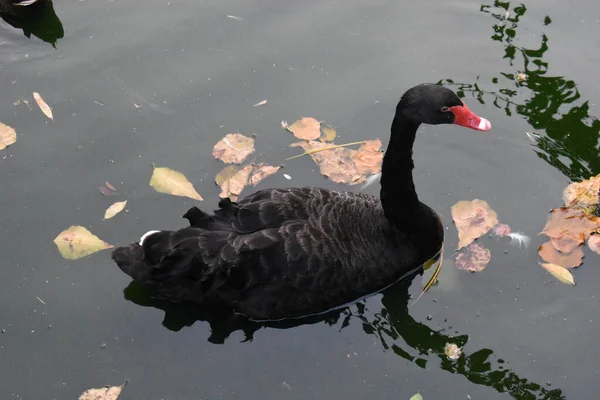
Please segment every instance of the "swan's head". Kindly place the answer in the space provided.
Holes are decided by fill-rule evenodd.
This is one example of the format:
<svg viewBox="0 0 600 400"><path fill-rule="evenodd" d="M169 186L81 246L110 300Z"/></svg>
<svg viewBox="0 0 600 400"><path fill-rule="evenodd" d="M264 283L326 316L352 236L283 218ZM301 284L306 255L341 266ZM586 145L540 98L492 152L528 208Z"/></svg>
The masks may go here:
<svg viewBox="0 0 600 400"><path fill-rule="evenodd" d="M481 131L487 131L491 129L491 124L487 119L480 117L473 113L459 97L451 90L442 86L430 84L422 84L409 89L402 97L396 109L396 115L405 117L417 123L435 124L456 124L465 127Z"/></svg>

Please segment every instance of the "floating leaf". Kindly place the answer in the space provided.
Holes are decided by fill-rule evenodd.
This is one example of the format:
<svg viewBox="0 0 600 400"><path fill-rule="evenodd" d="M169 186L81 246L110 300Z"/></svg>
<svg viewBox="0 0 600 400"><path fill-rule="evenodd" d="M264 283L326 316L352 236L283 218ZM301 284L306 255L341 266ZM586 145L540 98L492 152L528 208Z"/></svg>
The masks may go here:
<svg viewBox="0 0 600 400"><path fill-rule="evenodd" d="M512 231L509 225L505 224L499 223L493 229L494 234L501 237L508 236L512 233Z"/></svg>
<svg viewBox="0 0 600 400"><path fill-rule="evenodd" d="M48 105L44 100L39 93L35 92L33 92L33 96L36 102L41 110L47 117L53 121L55 121L54 120L51 108Z"/></svg>
<svg viewBox="0 0 600 400"><path fill-rule="evenodd" d="M254 107L261 106L267 104L267 100L262 100L264 101L261 101L253 105Z"/></svg>
<svg viewBox="0 0 600 400"><path fill-rule="evenodd" d="M498 224L497 214L490 207L486 201L476 199L471 201L461 200L451 207L452 216L458 231L459 240L458 249L460 249L486 233L492 228Z"/></svg>
<svg viewBox="0 0 600 400"><path fill-rule="evenodd" d="M116 190L113 185L111 185L108 181L103 184L99 185L98 188L103 195L110 196L116 196L120 194L116 191Z"/></svg>
<svg viewBox="0 0 600 400"><path fill-rule="evenodd" d="M229 198L233 201L236 201L246 185L248 184L249 177L254 167L251 165L247 165L238 171L228 179L226 180L220 185L222 190L219 196L222 198Z"/></svg>
<svg viewBox="0 0 600 400"><path fill-rule="evenodd" d="M571 273L567 269L555 264L549 263L540 263L540 265L548 271L552 275L561 282L567 284L575 285L574 279Z"/></svg>
<svg viewBox="0 0 600 400"><path fill-rule="evenodd" d="M11 127L0 122L0 150L4 149L8 146L14 144L16 141L16 131Z"/></svg>
<svg viewBox="0 0 600 400"><path fill-rule="evenodd" d="M571 268L578 267L583 261L584 254L582 248L578 247L572 252L566 254L558 251L554 247L550 241L548 241L540 246L538 251L539 255L544 261L561 266L565 268Z"/></svg>
<svg viewBox="0 0 600 400"><path fill-rule="evenodd" d="M593 251L596 253L600 254L600 235L596 234L597 235L591 235L588 240L588 247Z"/></svg>
<svg viewBox="0 0 600 400"><path fill-rule="evenodd" d="M595 216L586 215L583 211L564 207L552 210L544 229L541 233L544 234L550 238L555 249L567 253L571 252L585 241L593 231L600 227L600 219Z"/></svg>
<svg viewBox="0 0 600 400"><path fill-rule="evenodd" d="M229 165L224 168L216 175L215 180L216 184L220 186L225 182L235 175L240 169L241 167L238 165Z"/></svg>
<svg viewBox="0 0 600 400"><path fill-rule="evenodd" d="M320 139L323 142L330 142L334 140L337 135L337 133L335 129L329 126L328 126L324 128L323 129L323 134Z"/></svg>
<svg viewBox="0 0 600 400"><path fill-rule="evenodd" d="M123 201L121 202L117 202L111 205L106 211L104 216L104 220L113 218L113 217L124 209L127 203L127 201Z"/></svg>
<svg viewBox="0 0 600 400"><path fill-rule="evenodd" d="M313 118L305 117L298 120L291 125L286 129L293 133L296 138L301 139L310 140L314 140L318 139L321 134L320 129L320 122Z"/></svg>
<svg viewBox="0 0 600 400"><path fill-rule="evenodd" d="M459 269L474 272L479 272L483 270L489 262L491 258L491 251L480 244L471 243L458 254L455 263Z"/></svg>
<svg viewBox="0 0 600 400"><path fill-rule="evenodd" d="M260 182L266 178L276 173L281 167L275 167L264 163L260 163L253 168L252 174L248 182L254 186L255 186Z"/></svg>
<svg viewBox="0 0 600 400"><path fill-rule="evenodd" d="M416 394L412 396L409 400L423 400L423 398L420 393L416 393Z"/></svg>
<svg viewBox="0 0 600 400"><path fill-rule="evenodd" d="M381 146L381 140L364 141L358 150L354 150L339 146L333 147L326 143L314 141L303 141L292 144L291 147L299 146L303 148L319 166L320 172L334 182L354 185L364 182L367 175L372 173L377 174L381 169L381 164L383 157L383 153L378 150Z"/></svg>
<svg viewBox="0 0 600 400"><path fill-rule="evenodd" d="M90 389L86 391L80 395L79 400L117 400L121 393L122 389L124 385L119 386L107 387L96 389Z"/></svg>
<svg viewBox="0 0 600 400"><path fill-rule="evenodd" d="M62 232L55 238L54 242L57 246L62 256L66 259L78 259L102 250L113 248L113 246L101 240L84 227L80 226L71 226L70 228Z"/></svg>
<svg viewBox="0 0 600 400"><path fill-rule="evenodd" d="M248 155L254 152L254 138L247 137L239 133L229 133L215 145L213 149L213 157L221 160L226 163L230 163L239 164L245 160Z"/></svg>
<svg viewBox="0 0 600 400"><path fill-rule="evenodd" d="M459 359L462 354L462 349L455 344L453 343L446 343L444 350L445 353L447 357L451 360L455 360Z"/></svg>
<svg viewBox="0 0 600 400"><path fill-rule="evenodd" d="M599 202L600 180L600 174L587 180L580 182L571 183L563 192L563 198L566 206L570 208L575 208L580 209L589 214L591 214L595 209Z"/></svg>
<svg viewBox="0 0 600 400"><path fill-rule="evenodd" d="M155 190L159 192L178 196L187 197L197 200L204 200L196 191L193 186L182 173L168 168L160 167L162 168L154 168L150 183L150 184Z"/></svg>

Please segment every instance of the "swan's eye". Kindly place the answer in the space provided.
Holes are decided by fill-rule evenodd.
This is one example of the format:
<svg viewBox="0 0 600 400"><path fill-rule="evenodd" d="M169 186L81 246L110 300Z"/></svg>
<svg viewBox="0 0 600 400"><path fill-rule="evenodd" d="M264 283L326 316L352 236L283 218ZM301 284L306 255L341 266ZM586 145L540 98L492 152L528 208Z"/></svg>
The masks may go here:
<svg viewBox="0 0 600 400"><path fill-rule="evenodd" d="M447 112L449 111L449 107L445 106L444 105L441 109L442 112Z"/></svg>

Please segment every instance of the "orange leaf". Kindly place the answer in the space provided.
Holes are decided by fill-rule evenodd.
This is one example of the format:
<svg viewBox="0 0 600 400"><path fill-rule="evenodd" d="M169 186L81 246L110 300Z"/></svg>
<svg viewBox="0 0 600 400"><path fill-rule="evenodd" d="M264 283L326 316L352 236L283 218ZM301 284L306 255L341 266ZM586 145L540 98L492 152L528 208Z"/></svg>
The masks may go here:
<svg viewBox="0 0 600 400"><path fill-rule="evenodd" d="M594 209L599 202L600 180L600 174L584 181L571 183L563 192L563 198L566 206L572 208L579 208L589 213L590 211Z"/></svg>
<svg viewBox="0 0 600 400"><path fill-rule="evenodd" d="M585 241L593 231L597 230L600 226L600 219L595 216L586 215L583 211L579 210L562 207L562 208L553 209L543 230L541 233L551 238L553 246L558 250L566 253L570 252Z"/></svg>
<svg viewBox="0 0 600 400"><path fill-rule="evenodd" d="M233 202L237 201L238 197L248 183L249 177L254 167L251 165L247 165L238 171L229 178L223 181L221 185L220 184L222 190L219 196L223 198L229 197Z"/></svg>
<svg viewBox="0 0 600 400"><path fill-rule="evenodd" d="M561 266L565 268L572 268L580 266L583 260L584 255L583 251L581 247L577 247L573 252L567 254L559 252L555 249L550 241L541 245L538 252L540 256L544 261Z"/></svg>
<svg viewBox="0 0 600 400"><path fill-rule="evenodd" d="M33 96L36 102L41 110L47 117L53 121L54 121L53 114L51 109L48 105L43 99L39 93L35 92L33 92Z"/></svg>
<svg viewBox="0 0 600 400"><path fill-rule="evenodd" d="M275 167L264 163L260 163L253 168L252 174L248 182L254 186L255 186L261 181L271 175L275 174L281 167Z"/></svg>
<svg viewBox="0 0 600 400"><path fill-rule="evenodd" d="M486 233L493 227L498 224L498 220L496 212L492 210L486 201L476 199L471 201L461 200L451 207L452 216L458 231L459 240L458 249L460 249Z"/></svg>
<svg viewBox="0 0 600 400"><path fill-rule="evenodd" d="M589 239L588 240L588 247L593 251L596 253L600 254L600 235L596 234L595 235L591 235Z"/></svg>
<svg viewBox="0 0 600 400"><path fill-rule="evenodd" d="M228 134L216 144L213 149L213 157L221 160L226 163L231 163L238 164L244 161L248 155L254 152L254 138L247 137L239 133L232 133Z"/></svg>
<svg viewBox="0 0 600 400"><path fill-rule="evenodd" d="M320 122L313 118L305 117L298 120L291 125L286 128L295 135L298 139L314 140L318 139L321 134L320 129Z"/></svg>
<svg viewBox="0 0 600 400"><path fill-rule="evenodd" d="M14 144L16 141L16 131L11 127L0 122L0 150L2 150L8 146Z"/></svg>

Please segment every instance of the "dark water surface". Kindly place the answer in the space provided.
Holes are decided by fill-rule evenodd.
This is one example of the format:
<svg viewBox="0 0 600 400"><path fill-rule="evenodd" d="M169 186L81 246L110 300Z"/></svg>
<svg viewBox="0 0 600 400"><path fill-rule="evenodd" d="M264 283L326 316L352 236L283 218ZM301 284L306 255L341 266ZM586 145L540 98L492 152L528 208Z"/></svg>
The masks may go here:
<svg viewBox="0 0 600 400"><path fill-rule="evenodd" d="M0 152L0 269L0 395L2 399L76 399L85 389L128 382L121 399L407 399L419 390L425 399L595 399L600 365L597 354L599 258L588 253L584 265L574 273L577 287L559 284L539 266L536 252L548 210L561 204L561 191L569 182L600 173L597 66L600 62L600 6L591 0L514 3L359 1L160 1L58 0L54 6L58 19L24 31L0 21L0 120L18 130L18 143ZM312 115L337 127L340 143L380 137L386 144L396 102L403 91L417 83L441 81L460 91L472 110L492 121L492 132L482 133L449 126L423 127L415 145L416 183L422 200L438 211L447 227L446 260L439 284L414 305L407 300L422 290L421 276L314 323L291 328L229 325L202 321L206 316L151 300L111 263L108 251L75 261L62 259L52 240L69 225L82 225L112 244L130 243L148 229L183 227L181 216L194 201L156 193L148 184L152 163L183 171L206 200L199 205L213 209L220 193L212 180L223 164L212 159L211 148L227 132L257 133L257 149L263 160L276 165L297 152L279 122ZM526 250L493 237L481 239L494 256L485 271L474 275L456 270L449 256L458 241L449 208L460 199L486 199L504 222L534 238ZM286 162L285 169L258 187L313 185L342 189L321 176L308 157ZM102 222L103 212L113 201L129 199L128 212ZM30 96L38 91L54 109L55 123L43 117ZM442 352L447 341L464 346L465 357L450 363ZM113 183L122 194L119 198L102 196L96 186L105 181ZM522 83L514 81L520 71L529 77ZM13 102L28 98L33 109ZM378 184L365 190L376 195ZM535 142L525 132L541 135ZM265 107L251 106L267 98Z"/></svg>

